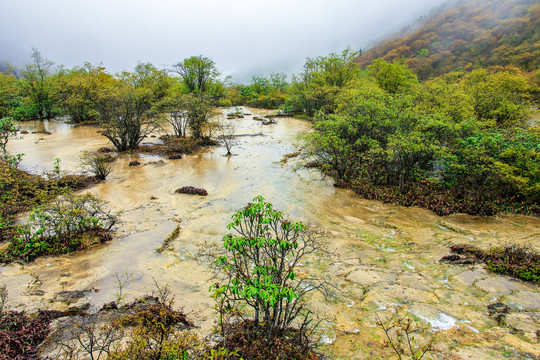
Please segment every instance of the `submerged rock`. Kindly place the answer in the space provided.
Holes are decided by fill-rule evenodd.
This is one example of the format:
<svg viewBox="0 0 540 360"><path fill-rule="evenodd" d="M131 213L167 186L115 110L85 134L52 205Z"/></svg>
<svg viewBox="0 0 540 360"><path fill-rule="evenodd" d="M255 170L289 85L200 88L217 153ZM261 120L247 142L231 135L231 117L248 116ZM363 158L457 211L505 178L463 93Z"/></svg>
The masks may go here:
<svg viewBox="0 0 540 360"><path fill-rule="evenodd" d="M181 159L182 157L182 155L180 154L170 154L172 155L168 156L168 159L172 160Z"/></svg>
<svg viewBox="0 0 540 360"><path fill-rule="evenodd" d="M499 302L487 305L488 315L496 320L499 324L504 323L506 314L510 312L510 308L506 305L504 303Z"/></svg>
<svg viewBox="0 0 540 360"><path fill-rule="evenodd" d="M73 303L86 296L87 291L81 290L75 290L73 291L62 291L54 294L53 300L59 302Z"/></svg>
<svg viewBox="0 0 540 360"><path fill-rule="evenodd" d="M518 291L507 297L507 299L511 307L520 310L525 310L540 311L540 297L537 292L527 291Z"/></svg>
<svg viewBox="0 0 540 360"><path fill-rule="evenodd" d="M97 152L102 153L109 153L115 151L112 148L108 147L102 147L98 149Z"/></svg>
<svg viewBox="0 0 540 360"><path fill-rule="evenodd" d="M185 186L181 188L180 188L175 191L175 193L190 194L197 195L206 196L209 194L208 193L205 189L193 187L194 186Z"/></svg>
<svg viewBox="0 0 540 360"><path fill-rule="evenodd" d="M475 258L471 257L453 254L454 255L449 255L442 257L439 261L443 263L451 263L457 265L472 265L476 263L477 262Z"/></svg>
<svg viewBox="0 0 540 360"><path fill-rule="evenodd" d="M139 166L140 164L141 163L137 160L133 160L135 161L130 161L128 165L129 166Z"/></svg>

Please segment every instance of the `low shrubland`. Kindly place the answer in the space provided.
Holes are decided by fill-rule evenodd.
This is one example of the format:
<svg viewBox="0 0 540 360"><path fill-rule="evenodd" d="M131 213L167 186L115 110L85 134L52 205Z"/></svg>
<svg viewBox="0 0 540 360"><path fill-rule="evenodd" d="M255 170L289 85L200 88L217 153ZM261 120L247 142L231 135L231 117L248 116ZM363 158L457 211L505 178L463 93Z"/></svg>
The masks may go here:
<svg viewBox="0 0 540 360"><path fill-rule="evenodd" d="M17 226L17 232L8 246L0 256L1 260L5 262L16 261L31 261L40 256L65 254L74 251L84 249L95 243L104 242L111 239L109 232L118 220L117 215L108 210L104 202L90 195L75 195L68 193L46 204L33 209L26 224Z"/></svg>
<svg viewBox="0 0 540 360"><path fill-rule="evenodd" d="M35 207L44 205L59 195L69 190L81 190L96 183L99 180L93 177L77 175L71 175L42 177L37 175L32 175L27 172L17 168L6 162L0 161L0 240L3 241L11 240L16 233L15 218L19 213L30 210Z"/></svg>

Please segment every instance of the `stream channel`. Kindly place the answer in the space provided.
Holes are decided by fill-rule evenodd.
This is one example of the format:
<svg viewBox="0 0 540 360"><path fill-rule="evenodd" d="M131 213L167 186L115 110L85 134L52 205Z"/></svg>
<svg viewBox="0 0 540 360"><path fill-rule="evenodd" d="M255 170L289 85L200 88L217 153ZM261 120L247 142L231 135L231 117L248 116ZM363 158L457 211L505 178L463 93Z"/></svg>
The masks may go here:
<svg viewBox="0 0 540 360"><path fill-rule="evenodd" d="M132 274L133 280L122 289L127 301L151 292L155 282L170 285L177 303L204 334L209 334L216 319L208 289L211 283L206 267L195 259L199 243L220 243L232 214L244 206L256 195L261 195L289 218L325 229L328 246L336 254L330 259L307 259L301 271L328 276L341 292L329 300L316 295L310 301L312 308L324 318L322 324L324 350L330 357L355 359L391 357L390 349L381 348L385 335L376 324L377 317L388 319L396 314L409 317L429 328L428 336L435 336L432 359L516 359L540 357L540 286L487 272L483 265L459 266L439 263L440 258L449 254L449 246L458 243L472 244L483 248L506 243L529 244L540 251L540 218L520 215L482 217L459 214L443 217L419 208L409 208L361 199L350 191L334 188L332 181L313 169L302 169L298 158L283 156L296 152L295 140L298 133L309 130L310 122L280 117L276 124L264 125L252 118L269 113L258 109L243 109L252 114L232 121L237 123L238 145L233 147L234 157L225 157L225 148L215 147L173 161L161 156L126 153L119 155L106 181L86 191L108 201L113 210L122 210L121 221L111 242L69 255L43 258L24 265L14 264L0 268L0 284L7 284L12 309L65 309L71 307L87 307L90 312L113 300L118 291L114 275ZM20 129L31 132L9 141L8 152L25 154L21 167L33 173L52 171L54 158L59 158L62 172L79 172L79 153L110 145L95 127L69 125L60 121L20 123ZM500 301L511 308L502 325L488 315L487 306ZM59 301L55 293L85 289L85 296L72 303ZM205 188L209 195L204 197L174 193L176 189L187 185ZM179 224L181 233L168 249L160 254L155 251ZM142 165L129 167L130 160L139 160ZM144 139L149 143L159 141L157 137ZM45 129L52 134L31 133Z"/></svg>

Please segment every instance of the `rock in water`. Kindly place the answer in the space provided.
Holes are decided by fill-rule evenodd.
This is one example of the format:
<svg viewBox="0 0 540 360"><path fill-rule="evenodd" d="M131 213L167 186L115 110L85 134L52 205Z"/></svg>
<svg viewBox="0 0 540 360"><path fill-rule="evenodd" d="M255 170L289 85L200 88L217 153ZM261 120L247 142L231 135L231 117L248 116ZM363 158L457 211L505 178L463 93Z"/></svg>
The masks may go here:
<svg viewBox="0 0 540 360"><path fill-rule="evenodd" d="M190 194L205 196L209 195L208 194L208 193L205 189L193 187L194 186L185 186L181 188L180 188L175 191L175 193Z"/></svg>

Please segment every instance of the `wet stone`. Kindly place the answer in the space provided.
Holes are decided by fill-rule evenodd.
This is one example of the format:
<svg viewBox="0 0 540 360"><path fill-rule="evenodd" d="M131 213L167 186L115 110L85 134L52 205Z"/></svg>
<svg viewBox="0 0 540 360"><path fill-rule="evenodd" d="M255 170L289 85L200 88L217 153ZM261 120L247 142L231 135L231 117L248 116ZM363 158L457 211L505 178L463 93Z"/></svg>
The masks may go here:
<svg viewBox="0 0 540 360"><path fill-rule="evenodd" d="M515 280L501 277L494 277L496 278L491 278L480 280L475 283L475 287L476 287L490 294L490 296L499 297L507 295L516 290L524 290L524 286Z"/></svg>
<svg viewBox="0 0 540 360"><path fill-rule="evenodd" d="M359 284L366 285L373 285L380 282L391 283L395 282L397 278L397 274L387 273L382 271L374 270L368 270L360 269L362 270L357 270L350 273L346 278L351 281Z"/></svg>
<svg viewBox="0 0 540 360"><path fill-rule="evenodd" d="M423 321L430 326L431 330L436 331L440 331L449 330L453 328L460 328L458 319L442 310L441 308L427 305L417 304L410 309L410 313L419 318Z"/></svg>
<svg viewBox="0 0 540 360"><path fill-rule="evenodd" d="M433 285L422 276L418 274L403 274L405 275L400 275L397 281L399 285L405 286L419 290L427 291L431 291L433 289Z"/></svg>
<svg viewBox="0 0 540 360"><path fill-rule="evenodd" d="M506 316L506 324L517 331L521 332L528 338L533 341L538 341L538 336L537 332L540 332L540 314L520 313L511 313Z"/></svg>
<svg viewBox="0 0 540 360"><path fill-rule="evenodd" d="M439 262L446 263L450 263L456 265L473 265L477 262L474 258L461 255L451 254L453 255L448 255L441 258Z"/></svg>
<svg viewBox="0 0 540 360"><path fill-rule="evenodd" d="M476 307L480 308L485 306L484 302L469 294L463 293L459 291L447 289L445 286L434 291L434 293L438 296L442 303L453 305L456 305L472 307Z"/></svg>
<svg viewBox="0 0 540 360"><path fill-rule="evenodd" d="M207 196L208 194L207 190L206 190L202 188L198 188L191 186L185 186L181 188L175 190L175 193L185 194L198 195L203 196Z"/></svg>
<svg viewBox="0 0 540 360"><path fill-rule="evenodd" d="M397 285L392 285L388 286L373 286L369 291L363 302L365 304L375 305L380 304L393 304L418 303L436 303L440 300L435 295L429 292L411 288L404 287Z"/></svg>
<svg viewBox="0 0 540 360"><path fill-rule="evenodd" d="M533 359L535 360L540 358L540 347L536 344L532 344L523 340L516 335L512 334L506 334L501 340L505 343L514 348L519 349L519 351L523 356L519 359Z"/></svg>
<svg viewBox="0 0 540 360"><path fill-rule="evenodd" d="M519 310L540 310L540 294L535 292L527 291L520 291L507 297L507 301L510 306Z"/></svg>
<svg viewBox="0 0 540 360"><path fill-rule="evenodd" d="M471 286L476 282L487 277L487 275L485 271L479 270L469 270L471 271L466 271L462 273L455 276L454 278L462 283L466 285Z"/></svg>
<svg viewBox="0 0 540 360"><path fill-rule="evenodd" d="M76 302L80 299L86 296L86 291L80 290L76 290L72 291L65 291L59 292L54 294L53 300L59 302L65 302L69 304L72 303Z"/></svg>
<svg viewBox="0 0 540 360"><path fill-rule="evenodd" d="M459 347L450 351L446 356L445 359L458 360L475 360L486 359L486 353L491 349L486 349L486 347L482 345L474 345L470 346L464 347ZM491 360L502 360L508 358L502 355L498 356L494 355L494 353L490 351L489 358Z"/></svg>
<svg viewBox="0 0 540 360"><path fill-rule="evenodd" d="M29 292L28 295L31 296L42 296L46 293L42 290L34 290L36 291Z"/></svg>
<svg viewBox="0 0 540 360"><path fill-rule="evenodd" d="M79 312L83 312L89 309L91 305L91 304L83 299L81 299L73 304L69 305L68 310L70 311Z"/></svg>

